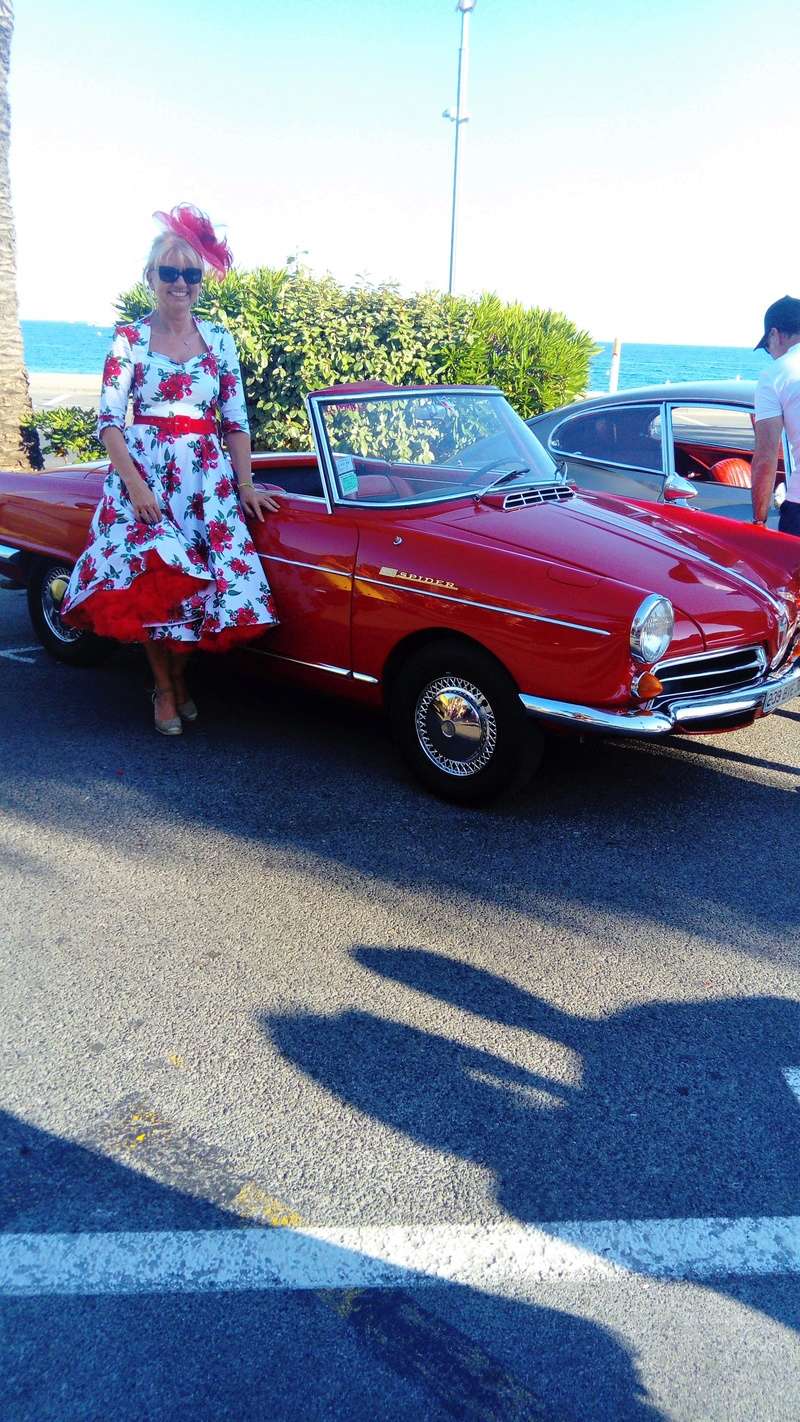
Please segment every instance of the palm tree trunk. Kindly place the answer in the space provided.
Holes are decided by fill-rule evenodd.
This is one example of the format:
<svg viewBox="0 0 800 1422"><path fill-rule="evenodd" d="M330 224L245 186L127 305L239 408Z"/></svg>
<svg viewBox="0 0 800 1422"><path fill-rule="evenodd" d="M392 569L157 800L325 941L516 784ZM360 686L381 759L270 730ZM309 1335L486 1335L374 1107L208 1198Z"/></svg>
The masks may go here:
<svg viewBox="0 0 800 1422"><path fill-rule="evenodd" d="M12 0L0 0L0 467L10 469L28 469L41 466L37 440L22 428L25 420L30 418L32 411L17 304L15 237L9 173L10 115L8 96L10 52L14 18Z"/></svg>

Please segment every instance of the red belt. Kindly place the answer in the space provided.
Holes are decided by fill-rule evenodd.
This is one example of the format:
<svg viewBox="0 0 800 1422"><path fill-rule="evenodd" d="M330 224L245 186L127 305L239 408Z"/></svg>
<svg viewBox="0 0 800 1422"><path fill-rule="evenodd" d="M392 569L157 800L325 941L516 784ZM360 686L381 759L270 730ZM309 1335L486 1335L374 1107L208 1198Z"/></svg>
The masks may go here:
<svg viewBox="0 0 800 1422"><path fill-rule="evenodd" d="M210 435L219 432L216 420L210 417L196 418L181 415L159 416L138 415L131 421L135 425L146 425L161 430L174 437L178 437L189 434L205 434Z"/></svg>

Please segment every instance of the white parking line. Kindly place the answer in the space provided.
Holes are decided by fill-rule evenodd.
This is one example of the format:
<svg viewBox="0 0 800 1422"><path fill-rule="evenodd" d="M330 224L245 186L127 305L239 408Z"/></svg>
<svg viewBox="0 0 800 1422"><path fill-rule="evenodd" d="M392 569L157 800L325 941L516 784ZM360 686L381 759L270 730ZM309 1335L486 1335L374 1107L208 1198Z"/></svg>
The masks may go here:
<svg viewBox="0 0 800 1422"><path fill-rule="evenodd" d="M43 649L38 643L35 646L7 649L0 651L0 657L15 661L35 665L34 658L21 654L32 652L39 652Z"/></svg>
<svg viewBox="0 0 800 1422"><path fill-rule="evenodd" d="M207 1231L120 1232L72 1234L7 1234L0 1238L0 1296L183 1293L254 1290L395 1289L453 1283L484 1291L512 1282L641 1276L675 1280L698 1280L718 1276L780 1276L800 1274L800 1216L575 1222L547 1225L453 1226L295 1229L254 1227Z"/></svg>
<svg viewBox="0 0 800 1422"><path fill-rule="evenodd" d="M783 1075L791 1091L792 1091L800 1106L800 1068L789 1068L783 1070Z"/></svg>

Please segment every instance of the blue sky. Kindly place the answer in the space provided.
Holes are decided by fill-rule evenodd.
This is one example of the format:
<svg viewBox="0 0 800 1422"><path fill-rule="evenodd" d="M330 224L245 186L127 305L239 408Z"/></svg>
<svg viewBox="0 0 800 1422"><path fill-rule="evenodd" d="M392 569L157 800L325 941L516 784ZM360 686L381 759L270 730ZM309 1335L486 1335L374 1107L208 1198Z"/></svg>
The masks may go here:
<svg viewBox="0 0 800 1422"><path fill-rule="evenodd" d="M459 23L454 0L284 0L170 0L111 7L106 0L38 0L19 6L12 57L12 180L17 229L21 315L27 318L109 320L114 296L138 276L155 227L150 213L181 200L194 201L227 227L229 241L241 265L275 264L300 249L314 271L395 281L405 290L446 286L453 129L440 113L454 102ZM472 23L470 122L464 132L457 289L558 308L598 338L752 345L766 304L787 291L800 295L797 92L800 46L795 0L677 0L658 6L643 0L567 0L545 6L530 0L478 0Z"/></svg>

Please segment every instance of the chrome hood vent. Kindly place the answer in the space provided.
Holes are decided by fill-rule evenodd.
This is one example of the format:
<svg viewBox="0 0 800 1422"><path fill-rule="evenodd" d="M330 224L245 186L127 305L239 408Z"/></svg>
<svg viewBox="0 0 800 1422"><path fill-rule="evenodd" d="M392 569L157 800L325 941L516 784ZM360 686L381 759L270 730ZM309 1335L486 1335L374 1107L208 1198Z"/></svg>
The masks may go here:
<svg viewBox="0 0 800 1422"><path fill-rule="evenodd" d="M511 510L539 504L561 502L574 498L575 490L570 486L561 482L550 485L540 485L509 493L505 497L503 503L503 510Z"/></svg>

